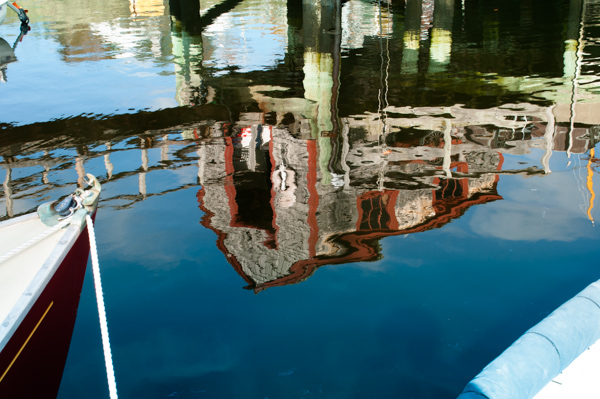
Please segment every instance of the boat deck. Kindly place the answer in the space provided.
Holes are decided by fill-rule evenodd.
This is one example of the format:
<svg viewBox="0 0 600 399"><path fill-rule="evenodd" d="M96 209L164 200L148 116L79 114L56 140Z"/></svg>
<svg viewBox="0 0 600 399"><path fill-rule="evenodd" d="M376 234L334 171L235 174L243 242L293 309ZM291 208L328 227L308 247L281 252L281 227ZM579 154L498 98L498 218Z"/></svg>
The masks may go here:
<svg viewBox="0 0 600 399"><path fill-rule="evenodd" d="M596 399L600 394L600 341L598 341L586 350L577 358L562 372L551 381L533 398L535 399L570 399L574 398L581 399Z"/></svg>
<svg viewBox="0 0 600 399"><path fill-rule="evenodd" d="M0 263L0 323L4 320L41 268L44 261L56 246L64 234L64 230L59 230L45 238L33 247L25 250L12 257ZM0 230L0 256L1 256L30 239L48 230L48 226L45 225L34 215L16 219Z"/></svg>

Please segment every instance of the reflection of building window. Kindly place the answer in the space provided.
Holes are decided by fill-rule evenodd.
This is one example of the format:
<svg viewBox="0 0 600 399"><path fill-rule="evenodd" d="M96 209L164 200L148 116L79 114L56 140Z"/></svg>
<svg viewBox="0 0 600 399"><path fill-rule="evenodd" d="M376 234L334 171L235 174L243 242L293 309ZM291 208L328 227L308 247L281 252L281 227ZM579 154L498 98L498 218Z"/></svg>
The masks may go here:
<svg viewBox="0 0 600 399"><path fill-rule="evenodd" d="M452 179L445 179L440 182L440 188L436 190L434 196L434 200L441 200L453 198L460 198L464 196L463 184L464 182L458 180Z"/></svg>
<svg viewBox="0 0 600 399"><path fill-rule="evenodd" d="M363 195L358 199L359 217L358 224L358 230L388 230L393 229L392 222L395 218L395 199L397 192L387 191L382 191L370 192ZM393 219L391 215L394 215Z"/></svg>
<svg viewBox="0 0 600 399"><path fill-rule="evenodd" d="M255 188L241 189L237 187L235 199L237 206L237 213L233 215L234 219L232 222L232 227L244 227L257 229L265 231L269 237L268 241L264 243L267 247L272 248L276 247L275 240L276 231L273 225L274 216L273 211L270 205L271 195L269 188Z"/></svg>

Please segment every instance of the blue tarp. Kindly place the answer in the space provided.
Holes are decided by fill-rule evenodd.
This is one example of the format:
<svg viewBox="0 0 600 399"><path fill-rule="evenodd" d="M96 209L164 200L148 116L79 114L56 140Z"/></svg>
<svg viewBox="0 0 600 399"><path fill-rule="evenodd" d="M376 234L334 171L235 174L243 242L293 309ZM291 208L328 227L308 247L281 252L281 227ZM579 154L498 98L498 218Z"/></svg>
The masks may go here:
<svg viewBox="0 0 600 399"><path fill-rule="evenodd" d="M530 399L536 394L575 359L600 338L600 281L596 281L573 298L565 303L538 324L529 330L480 372L465 388L459 399Z"/></svg>

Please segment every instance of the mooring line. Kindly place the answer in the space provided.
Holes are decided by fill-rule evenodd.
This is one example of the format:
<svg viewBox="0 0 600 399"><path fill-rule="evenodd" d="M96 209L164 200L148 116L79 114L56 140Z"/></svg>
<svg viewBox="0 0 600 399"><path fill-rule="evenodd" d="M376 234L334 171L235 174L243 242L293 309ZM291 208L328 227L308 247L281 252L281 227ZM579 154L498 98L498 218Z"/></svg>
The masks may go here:
<svg viewBox="0 0 600 399"><path fill-rule="evenodd" d="M101 332L108 382L110 398L113 399L117 399L117 390L111 351L110 347L107 322L106 313L103 296L99 265L95 235L93 226L93 222L89 214L86 214L86 220L88 229L90 244L90 251L93 269L94 283L100 321Z"/></svg>

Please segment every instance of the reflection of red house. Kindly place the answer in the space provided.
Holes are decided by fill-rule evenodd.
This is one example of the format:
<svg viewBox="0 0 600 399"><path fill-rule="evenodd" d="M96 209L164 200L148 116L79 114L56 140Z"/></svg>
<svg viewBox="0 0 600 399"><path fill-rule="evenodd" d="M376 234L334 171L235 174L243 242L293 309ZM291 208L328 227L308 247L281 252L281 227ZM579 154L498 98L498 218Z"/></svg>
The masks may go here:
<svg viewBox="0 0 600 399"><path fill-rule="evenodd" d="M269 239L262 244L271 249L278 249L277 238L276 210L274 204L275 191L270 188L270 198L260 203L253 201L240 206L240 202L247 199L239 195L234 181L234 147L231 137L225 137L225 167L226 175L224 184L228 200L228 208L230 212L231 220L230 227L237 227L256 228L265 231ZM310 227L311 234L309 239L310 257L314 256L319 232L316 214L319 201L319 197L316 189L317 177L317 169L316 162L317 156L316 141L310 140L306 142L309 159L308 172L307 176L310 196L308 201L309 207L309 216L307 221ZM197 197L200 209L205 213L201 220L202 225L214 231L217 235L217 247L225 254L226 258L242 278L249 284L248 289L254 289L257 293L267 287L261 288L248 276L244 272L242 266L225 245L226 233L215 228L210 224L214 213L204 206L205 191L202 187L197 193ZM248 223L248 215L255 215L266 212L252 213L257 209L252 205L258 205L264 210L267 202L270 206L270 210L272 214L271 225L267 226L263 223ZM271 141L269 148L271 171L272 176L275 166L273 155L273 144ZM298 281L298 277L291 277L293 281L279 285L293 284ZM296 276L295 272L289 274ZM299 281L310 276L308 275ZM286 280L285 276L282 280Z"/></svg>
<svg viewBox="0 0 600 399"><path fill-rule="evenodd" d="M298 283L311 276L319 267L329 264L339 264L355 262L375 261L380 259L378 241L384 237L416 233L442 227L453 220L462 216L469 207L501 199L501 195L477 193L468 198L468 179L447 179L441 182L438 177L437 182L441 188L434 190L434 200L432 205L435 211L435 216L423 223L408 229L399 230L394 207L399 191L395 190L372 191L364 194L357 198L357 206L359 213L356 232L344 233L331 238L330 241L339 245L345 249L342 256L318 256L314 258L298 262L290 267L290 274L280 279L255 287L255 289L261 290L271 287ZM450 167L466 173L468 167L465 162ZM501 170L502 162L497 169ZM497 175L494 190L498 180Z"/></svg>
<svg viewBox="0 0 600 399"><path fill-rule="evenodd" d="M398 195L398 190L384 190L382 191L372 191L364 194L357 198L357 207L359 214L356 231L387 230L398 230L398 222L395 216L395 206Z"/></svg>
<svg viewBox="0 0 600 399"><path fill-rule="evenodd" d="M309 277L322 265L379 260L381 256L378 241L385 237L420 232L440 227L463 215L466 210L473 205L494 201L503 198L496 193L497 175L492 188L483 192L469 192L469 178L449 179L435 178L434 183L438 187L432 190L432 214L421 222L408 228L400 229L396 213L396 204L401 191L392 189L376 190L362 193L356 199L357 220L355 230L327 236L327 242L340 249L333 254L318 255L319 231L318 215L320 198L317 189L317 153L316 142L310 140L305 143L308 154L308 167L306 175L308 198L308 211L306 223L310 228L310 236L307 243L309 256L290 265L286 274L266 282L258 283L245 273L242 265L225 245L227 233L214 228L211 223L214 214L204 206L204 187L198 193L199 206L204 213L201 224L217 233L217 245L237 272L248 284L247 288L258 292L270 287L299 283ZM269 238L263 245L274 250L278 250L277 238L278 228L276 221L275 191L271 188L269 198L263 195L261 202L256 204L263 210L257 210L251 207L245 210L240 201L248 200L247 196L240 195L240 183L236 181L234 174L233 153L233 146L230 139L226 139L226 177L224 182L231 219L230 227L240 227L264 230ZM243 213L249 211L273 215L267 220L255 222ZM455 172L467 174L469 166L466 162L453 162L449 168ZM269 153L272 175L276 162L273 156L273 144L271 143ZM498 171L502 165L502 154L501 156Z"/></svg>

